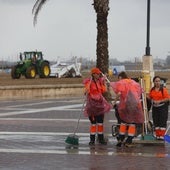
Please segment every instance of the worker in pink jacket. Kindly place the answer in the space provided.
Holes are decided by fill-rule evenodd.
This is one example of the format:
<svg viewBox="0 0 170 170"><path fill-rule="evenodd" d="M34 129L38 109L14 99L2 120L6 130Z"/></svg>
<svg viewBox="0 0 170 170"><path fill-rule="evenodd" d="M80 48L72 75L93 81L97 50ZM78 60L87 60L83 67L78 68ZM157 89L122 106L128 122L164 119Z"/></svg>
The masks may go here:
<svg viewBox="0 0 170 170"><path fill-rule="evenodd" d="M118 105L118 113L121 121L119 131L119 136L118 138L119 140L116 146L121 147L123 143L125 146L129 147L133 146L133 145L132 141L136 133L136 125L137 123L140 124L144 122L144 117L142 105L141 101L142 89L140 85L140 84L129 78L128 78L127 74L124 71L120 73L119 72L118 79L120 79L116 82L110 82L111 86L116 94L115 103L119 98L120 102ZM125 139L126 135L127 133L127 139Z"/></svg>
<svg viewBox="0 0 170 170"><path fill-rule="evenodd" d="M97 68L92 68L91 71L91 78L88 78L83 81L83 83L85 87L85 93L87 96L87 100L86 105L84 111L84 115L88 117L91 123L90 128L90 140L89 145L94 145L95 143L96 133L98 136L98 140L100 144L107 144L107 143L104 138L104 133L103 135L104 129L103 125L104 119L104 114L109 112L112 107L112 105L106 101L102 94L107 91L107 90L104 77L101 77L101 71Z"/></svg>

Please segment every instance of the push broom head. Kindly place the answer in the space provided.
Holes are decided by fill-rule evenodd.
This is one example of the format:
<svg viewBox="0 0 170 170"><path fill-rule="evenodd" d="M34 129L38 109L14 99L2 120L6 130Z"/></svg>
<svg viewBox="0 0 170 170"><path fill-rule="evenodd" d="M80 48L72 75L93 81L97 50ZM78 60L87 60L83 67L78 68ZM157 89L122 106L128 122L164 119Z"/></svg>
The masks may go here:
<svg viewBox="0 0 170 170"><path fill-rule="evenodd" d="M79 137L78 136L74 134L71 134L66 138L65 143L66 143L70 145L79 145Z"/></svg>

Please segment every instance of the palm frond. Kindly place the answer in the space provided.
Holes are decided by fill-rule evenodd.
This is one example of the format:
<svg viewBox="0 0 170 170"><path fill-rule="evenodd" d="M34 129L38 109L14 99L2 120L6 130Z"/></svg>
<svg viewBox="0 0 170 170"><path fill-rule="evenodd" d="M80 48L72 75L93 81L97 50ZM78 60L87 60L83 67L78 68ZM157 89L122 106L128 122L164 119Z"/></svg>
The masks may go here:
<svg viewBox="0 0 170 170"><path fill-rule="evenodd" d="M33 21L34 27L36 25L37 21L38 14L42 7L46 2L48 0L37 0L34 5L32 11L33 16L34 15Z"/></svg>

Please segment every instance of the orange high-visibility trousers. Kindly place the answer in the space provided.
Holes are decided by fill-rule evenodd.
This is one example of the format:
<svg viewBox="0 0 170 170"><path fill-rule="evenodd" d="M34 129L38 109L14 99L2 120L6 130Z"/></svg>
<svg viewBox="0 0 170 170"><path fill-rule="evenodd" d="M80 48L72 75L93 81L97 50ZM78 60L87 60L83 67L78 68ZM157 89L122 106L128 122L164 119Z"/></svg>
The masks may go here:
<svg viewBox="0 0 170 170"><path fill-rule="evenodd" d="M166 130L166 128L161 127L160 130L160 139L164 139L165 134Z"/></svg>
<svg viewBox="0 0 170 170"><path fill-rule="evenodd" d="M122 123L120 124L119 133L121 135L126 135L124 134L128 133L128 136L135 136L136 131L136 127L135 124L128 124ZM127 129L128 127L128 131Z"/></svg>
<svg viewBox="0 0 170 170"><path fill-rule="evenodd" d="M99 134L103 134L104 129L103 124L104 123L97 123L97 133Z"/></svg>
<svg viewBox="0 0 170 170"><path fill-rule="evenodd" d="M136 131L136 127L135 124L129 124L128 127L129 125L128 130L128 136L133 136L131 137L135 136Z"/></svg>
<svg viewBox="0 0 170 170"><path fill-rule="evenodd" d="M159 127L155 127L155 133L156 137L158 137L159 139L160 135L160 128Z"/></svg>
<svg viewBox="0 0 170 170"><path fill-rule="evenodd" d="M91 135L95 135L96 134L96 130L97 130L96 124L91 124L90 129L90 133Z"/></svg>
<svg viewBox="0 0 170 170"><path fill-rule="evenodd" d="M125 123L121 123L120 125L119 132L120 135L125 135L127 130L127 125Z"/></svg>

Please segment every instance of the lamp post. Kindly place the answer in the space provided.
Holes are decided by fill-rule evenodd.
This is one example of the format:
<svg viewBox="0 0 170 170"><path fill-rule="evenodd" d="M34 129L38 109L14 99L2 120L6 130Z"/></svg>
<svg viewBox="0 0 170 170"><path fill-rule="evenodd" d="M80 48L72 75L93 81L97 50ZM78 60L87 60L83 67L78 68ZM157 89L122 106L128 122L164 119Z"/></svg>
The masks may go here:
<svg viewBox="0 0 170 170"><path fill-rule="evenodd" d="M151 54L150 53L150 4L151 0L147 0L147 27L146 42L146 46L145 55L143 57L143 76L145 84L145 89L146 93L148 93L152 85L152 81L151 80L153 79L154 75L153 62L153 58Z"/></svg>
<svg viewBox="0 0 170 170"><path fill-rule="evenodd" d="M146 51L145 55L148 56L150 56L150 0L147 0L147 30L146 43Z"/></svg>

